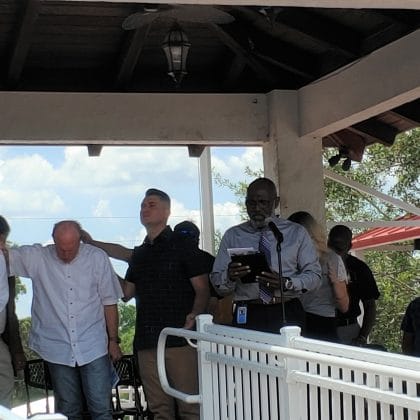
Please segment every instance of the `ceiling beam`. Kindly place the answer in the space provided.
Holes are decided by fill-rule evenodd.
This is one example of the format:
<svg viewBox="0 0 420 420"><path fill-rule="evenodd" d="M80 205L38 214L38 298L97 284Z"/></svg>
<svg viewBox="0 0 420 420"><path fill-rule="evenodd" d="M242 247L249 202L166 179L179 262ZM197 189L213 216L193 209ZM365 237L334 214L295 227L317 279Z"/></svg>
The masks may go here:
<svg viewBox="0 0 420 420"><path fill-rule="evenodd" d="M348 128L349 130L354 131L360 134L364 137L368 137L372 143L378 142L389 146L393 144L395 140L395 137L399 134L399 130L373 118L368 120L358 123Z"/></svg>
<svg viewBox="0 0 420 420"><path fill-rule="evenodd" d="M414 127L420 127L420 98L419 100L409 103L403 105L399 107L392 110L391 112L397 115L398 118L402 118Z"/></svg>
<svg viewBox="0 0 420 420"><path fill-rule="evenodd" d="M357 8L384 9L413 9L420 10L420 4L418 0L333 0L264 0L264 6L314 7L337 8ZM142 3L163 4L169 4L224 5L233 6L237 5L252 6L261 6L260 0L143 0ZM139 0L102 0L102 2L123 3L138 3ZM85 2L97 2L97 0L62 0L62 2L84 1Z"/></svg>
<svg viewBox="0 0 420 420"><path fill-rule="evenodd" d="M192 144L193 145L188 145L188 149L189 157L191 157L200 158L202 154L206 147L207 146L202 145Z"/></svg>
<svg viewBox="0 0 420 420"><path fill-rule="evenodd" d="M89 144L88 146L87 144L89 158L90 157L96 157L100 156L101 150L102 152L103 145L97 144Z"/></svg>
<svg viewBox="0 0 420 420"><path fill-rule="evenodd" d="M234 88L237 84L240 76L244 70L246 66L246 60L242 56L234 54L223 83L225 89L229 89Z"/></svg>
<svg viewBox="0 0 420 420"><path fill-rule="evenodd" d="M236 19L248 23L247 35L252 41L254 45L252 52L254 56L272 65L301 78L305 82L311 81L317 76L318 72L308 71L307 63L310 58L306 50L304 54L294 45L281 41L284 33L284 29L274 21L270 21L268 18L254 10L243 7L234 7L230 12ZM315 56L311 59L315 62Z"/></svg>
<svg viewBox="0 0 420 420"><path fill-rule="evenodd" d="M116 89L123 89L127 87L132 79L132 75L137 64L141 53L150 30L151 24L140 27L126 34L128 39L121 57L116 82Z"/></svg>
<svg viewBox="0 0 420 420"><path fill-rule="evenodd" d="M39 9L40 5L38 0L27 0L26 3L18 31L15 40L13 49L9 63L7 80L9 86L13 87L18 84L33 38L34 27L39 15Z"/></svg>
<svg viewBox="0 0 420 420"><path fill-rule="evenodd" d="M218 25L211 23L206 23L217 35L223 44L228 48L235 54L242 58L251 69L252 69L256 76L263 80L267 81L268 84L275 84L277 80L272 72L270 71L257 60L252 56L252 51L248 51L238 42L230 35Z"/></svg>
<svg viewBox="0 0 420 420"><path fill-rule="evenodd" d="M273 23L273 36L278 31L280 36L286 30L290 32L294 32L296 36L303 37L315 42L324 48L329 50L333 50L337 53L349 59L355 59L357 56L356 52L358 49L357 34L348 29L345 32L340 25L333 21L315 13L306 12L300 9L297 13L294 8L288 9L279 8L279 12L275 14L275 19Z"/></svg>
<svg viewBox="0 0 420 420"><path fill-rule="evenodd" d="M361 56L379 48L383 45L403 36L411 31L411 27L412 25L405 24L393 18L392 15L381 13L377 11L370 11L369 14L371 14L374 18L377 17L388 23L381 26L379 30L363 40L363 42L360 47ZM414 26L412 29L416 29Z"/></svg>
<svg viewBox="0 0 420 420"><path fill-rule="evenodd" d="M417 49L420 44L420 29L378 50L347 67L341 69L299 90L300 134L302 138L321 138L414 100L420 97L420 56Z"/></svg>
<svg viewBox="0 0 420 420"><path fill-rule="evenodd" d="M156 94L123 93L11 92L0 92L0 144L21 144L40 145L44 144L67 145L185 145L193 144L210 145L259 145L266 141L268 136L267 119L267 99L265 94Z"/></svg>

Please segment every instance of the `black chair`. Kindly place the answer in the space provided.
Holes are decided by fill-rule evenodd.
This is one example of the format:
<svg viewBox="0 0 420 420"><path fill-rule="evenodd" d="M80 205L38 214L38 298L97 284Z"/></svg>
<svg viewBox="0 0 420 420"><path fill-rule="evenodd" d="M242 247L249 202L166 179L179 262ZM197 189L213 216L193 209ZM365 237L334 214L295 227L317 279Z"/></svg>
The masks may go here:
<svg viewBox="0 0 420 420"><path fill-rule="evenodd" d="M136 357L133 355L124 355L121 359L114 364L120 380L115 388L115 401L113 401L113 415L114 419L122 419L126 416L132 416L136 420L152 419L151 414L141 405L141 397L139 388L141 385L140 376L139 378L136 362ZM121 387L129 387L129 386L133 388L134 398L133 404L128 406L122 403L121 392Z"/></svg>
<svg viewBox="0 0 420 420"><path fill-rule="evenodd" d="M26 394L27 416L28 418L35 414L40 414L51 413L49 402L49 394L52 390L52 386L48 368L44 360L40 359L35 359L31 360L27 360L24 371L24 380L25 382ZM30 388L43 389L43 396L46 400L46 404L45 411L40 413L32 413L31 406L31 395Z"/></svg>

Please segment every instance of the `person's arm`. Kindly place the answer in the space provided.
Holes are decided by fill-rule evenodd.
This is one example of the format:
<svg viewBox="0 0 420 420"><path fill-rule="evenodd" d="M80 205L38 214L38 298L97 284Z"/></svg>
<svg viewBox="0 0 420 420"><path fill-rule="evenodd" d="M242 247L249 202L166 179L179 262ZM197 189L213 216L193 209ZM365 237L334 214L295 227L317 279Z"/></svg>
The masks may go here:
<svg viewBox="0 0 420 420"><path fill-rule="evenodd" d="M410 355L412 355L414 351L414 341L415 335L407 332L403 331L401 346L403 354Z"/></svg>
<svg viewBox="0 0 420 420"><path fill-rule="evenodd" d="M81 232L81 238L82 242L95 246L103 250L107 253L109 257L128 262L130 261L133 251L133 250L118 244L98 241L93 239L87 231L83 230Z"/></svg>
<svg viewBox="0 0 420 420"><path fill-rule="evenodd" d="M6 260L0 250L0 311L4 310L8 302L9 298L8 272L6 262Z"/></svg>
<svg viewBox="0 0 420 420"><path fill-rule="evenodd" d="M349 308L349 297L347 289L347 274L346 269L344 263L342 259L339 255L332 251L330 251L328 255L328 276L332 287L336 302L336 306L342 314L343 313L347 312Z"/></svg>
<svg viewBox="0 0 420 420"><path fill-rule="evenodd" d="M341 313L345 313L348 311L349 307L349 298L347 290L347 286L345 282L334 282L332 285L334 294L336 301L336 306L339 310Z"/></svg>
<svg viewBox="0 0 420 420"><path fill-rule="evenodd" d="M217 255L214 263L212 272L210 275L210 280L217 293L221 296L227 296L234 292L236 285L236 280L245 274L246 268L242 267L240 263L232 263L227 250L229 247L228 243L229 239L228 238L229 232L226 232L221 241Z"/></svg>
<svg viewBox="0 0 420 420"><path fill-rule="evenodd" d="M23 370L25 366L26 358L24 352L20 334L20 328L18 319L16 315L15 306L15 277L11 275L8 279L9 285L9 299L7 307L7 318L6 329L4 334L7 338L9 348L12 359L13 366L16 371Z"/></svg>
<svg viewBox="0 0 420 420"><path fill-rule="evenodd" d="M117 274L123 293L124 297L123 296L123 301L126 302L133 298L135 294L135 284L127 281L121 277Z"/></svg>
<svg viewBox="0 0 420 420"><path fill-rule="evenodd" d="M373 327L376 320L376 303L375 299L371 299L362 301L364 312L362 325L358 336L353 340L354 344L365 344L370 333Z"/></svg>
<svg viewBox="0 0 420 420"><path fill-rule="evenodd" d="M195 317L200 314L205 313L208 303L210 297L209 282L207 274L203 274L198 276L192 277L190 280L193 288L195 292L195 296L192 308L190 313L186 317L185 323L183 328L190 329L194 328L195 322Z"/></svg>
<svg viewBox="0 0 420 420"><path fill-rule="evenodd" d="M106 324L108 335L108 350L111 360L114 362L118 360L122 357L122 353L119 345L120 341L118 333L119 318L118 317L118 308L116 304L111 305L105 305L104 309Z"/></svg>

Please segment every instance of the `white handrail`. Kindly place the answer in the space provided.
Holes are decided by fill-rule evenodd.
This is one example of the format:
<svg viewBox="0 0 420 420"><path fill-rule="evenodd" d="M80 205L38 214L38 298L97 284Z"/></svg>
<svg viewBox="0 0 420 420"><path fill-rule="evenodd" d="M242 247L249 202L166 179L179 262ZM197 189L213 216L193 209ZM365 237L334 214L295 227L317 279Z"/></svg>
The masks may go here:
<svg viewBox="0 0 420 420"><path fill-rule="evenodd" d="M348 359L329 354L318 353L275 345L242 340L238 343L238 339L234 339L226 336L216 336L180 328L172 328L168 327L161 331L158 343L158 353L157 351L159 379L163 379L162 386L168 384L169 389L174 389L169 386L166 376L164 354L166 340L167 336L173 336L193 339L236 347L240 344L242 348L249 350L258 351L270 354L280 355L307 361L326 363L339 367L343 367L353 369L359 369L374 373L378 372L378 364L373 362ZM418 370L407 369L403 367L385 366L381 366L381 373L391 375L400 375L403 368L405 377L413 380L417 380L419 376ZM179 395L190 395L188 394L180 393ZM193 402L200 402L198 400Z"/></svg>
<svg viewBox="0 0 420 420"><path fill-rule="evenodd" d="M161 333L159 337L157 351L158 373L162 388L166 393L187 403L201 403L201 397L199 394L193 395L182 392L175 389L170 386L166 375L165 354L166 340L169 335L175 335L175 336L188 338L188 337L185 333L189 332L189 330L179 329L165 328ZM174 330L172 333L166 330ZM193 335L189 338L195 338Z"/></svg>

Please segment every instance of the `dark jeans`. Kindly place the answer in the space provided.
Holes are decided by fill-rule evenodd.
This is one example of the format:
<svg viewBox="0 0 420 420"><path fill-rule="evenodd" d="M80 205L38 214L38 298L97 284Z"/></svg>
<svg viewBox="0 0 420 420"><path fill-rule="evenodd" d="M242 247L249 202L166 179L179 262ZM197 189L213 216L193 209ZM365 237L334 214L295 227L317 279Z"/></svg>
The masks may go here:
<svg viewBox="0 0 420 420"><path fill-rule="evenodd" d="M285 309L286 323L283 319L282 303L270 305L247 303L247 320L246 324L237 324L237 313L238 305L236 305L235 312L233 318L233 327L257 330L263 332L278 333L283 326L290 325L299 326L302 330L303 333L305 329L305 313L299 299L295 298L285 303Z"/></svg>

